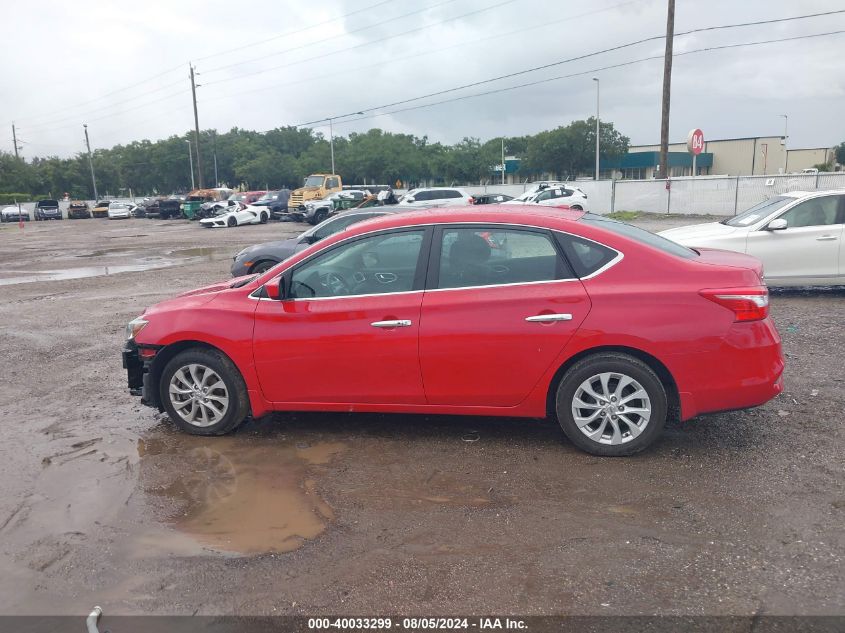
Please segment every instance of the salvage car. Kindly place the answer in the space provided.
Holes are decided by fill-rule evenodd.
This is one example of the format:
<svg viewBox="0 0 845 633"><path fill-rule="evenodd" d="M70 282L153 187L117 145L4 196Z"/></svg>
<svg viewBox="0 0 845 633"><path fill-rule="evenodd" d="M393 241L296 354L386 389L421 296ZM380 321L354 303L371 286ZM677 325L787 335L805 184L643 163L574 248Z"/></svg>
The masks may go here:
<svg viewBox="0 0 845 633"><path fill-rule="evenodd" d="M8 206L0 210L0 222L13 222L28 221L31 219L28 211L17 206Z"/></svg>
<svg viewBox="0 0 845 633"><path fill-rule="evenodd" d="M45 199L37 202L34 211L34 217L36 221L51 220L62 220L62 214L57 200Z"/></svg>
<svg viewBox="0 0 845 633"><path fill-rule="evenodd" d="M323 199L306 201L299 208L299 213L295 219L303 220L313 225L319 224L332 215L344 210L355 208L371 195L367 190L345 190L340 192L336 192ZM289 215L294 215L289 209Z"/></svg>
<svg viewBox="0 0 845 633"><path fill-rule="evenodd" d="M539 184L521 195L502 203L508 205L527 205L534 204L543 206L568 207L577 211L588 211L587 196L580 188L564 183L543 182Z"/></svg>
<svg viewBox="0 0 845 633"><path fill-rule="evenodd" d="M113 202L109 204L107 215L108 219L130 219L131 215L131 209L133 205L123 202Z"/></svg>
<svg viewBox="0 0 845 633"><path fill-rule="evenodd" d="M845 285L845 192L833 190L816 192L791 192L772 197L731 218L722 221L682 227L663 231L661 235L676 242L692 247L720 248L749 254L762 260L767 283L772 286Z"/></svg>
<svg viewBox="0 0 845 633"><path fill-rule="evenodd" d="M153 306L128 324L123 356L130 390L146 404L161 410L182 430L197 435L221 435L236 429L250 414L256 418L274 411L339 411L482 415L536 418L555 417L571 442L592 454L611 456L636 453L655 443L669 417L685 420L701 414L762 405L782 391L784 362L779 335L769 315L768 296L759 260L741 253L704 249L695 251L635 227L591 214L533 206L508 209L466 207L391 214L360 223L310 246L264 273L193 290ZM509 246L506 258L491 259L491 248L481 233L490 233Z"/></svg>
<svg viewBox="0 0 845 633"><path fill-rule="evenodd" d="M281 189L274 191L270 191L266 193L249 206L255 206L264 207L269 210L271 219L278 219L287 212L287 207L290 195L290 189Z"/></svg>
<svg viewBox="0 0 845 633"><path fill-rule="evenodd" d="M207 228L224 227L234 227L249 224L263 224L267 222L269 218L269 213L266 209L258 207L249 207L243 208L239 202L229 201L231 203L226 206L217 208L214 212L213 216L199 221L200 225Z"/></svg>
<svg viewBox="0 0 845 633"><path fill-rule="evenodd" d="M68 219L88 219L92 217L89 205L83 201L71 201L67 211Z"/></svg>
<svg viewBox="0 0 845 633"><path fill-rule="evenodd" d="M420 188L411 190L401 197L398 203L401 207L427 208L449 206L461 206L473 204L474 200L472 196L463 189L450 187L437 187L433 188Z"/></svg>
<svg viewBox="0 0 845 633"><path fill-rule="evenodd" d="M181 205L181 201L179 198L172 197L168 198L160 198L152 201L146 205L146 217L152 219L163 219L178 218L182 216Z"/></svg>
<svg viewBox="0 0 845 633"><path fill-rule="evenodd" d="M104 218L108 217L108 212L111 201L107 200L102 200L97 202L92 210L92 214L94 218Z"/></svg>
<svg viewBox="0 0 845 633"><path fill-rule="evenodd" d="M283 261L295 253L352 225L364 220L391 213L391 210L380 209L366 212L350 211L331 218L297 236L283 240L259 244L243 249L235 255L230 274L234 277L263 272Z"/></svg>
<svg viewBox="0 0 845 633"><path fill-rule="evenodd" d="M499 204L512 200L514 197L503 194L498 194L490 193L475 196L472 203L476 205Z"/></svg>

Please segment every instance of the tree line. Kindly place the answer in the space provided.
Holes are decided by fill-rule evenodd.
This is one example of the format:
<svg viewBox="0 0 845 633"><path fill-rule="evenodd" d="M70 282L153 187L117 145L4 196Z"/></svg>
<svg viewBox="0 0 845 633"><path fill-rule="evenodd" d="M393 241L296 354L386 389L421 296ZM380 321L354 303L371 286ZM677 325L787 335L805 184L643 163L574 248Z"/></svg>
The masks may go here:
<svg viewBox="0 0 845 633"><path fill-rule="evenodd" d="M348 184L394 184L399 180L403 186L476 184L499 181L492 167L501 163L501 137L484 142L472 137L451 145L430 141L426 136L392 133L375 128L363 133L334 137L336 170ZM220 134L213 130L201 131L199 143L205 186L221 185L247 189L296 188L309 173L329 173L331 164L329 140L322 134L307 128L281 127L263 133L235 128ZM190 190L191 177L186 139L194 143L193 132L156 141L143 140L92 151L98 191L101 196L136 195L168 194ZM505 138L505 152L520 158L519 179L524 180L536 177L573 178L580 174L593 174L595 144L595 119L586 119L533 135ZM53 156L18 159L6 152L0 152L0 195L16 192L34 196L61 197L66 191L72 198L89 199L94 195L86 153L66 158ZM614 129L613 123L601 123L602 157L615 159L628 151L629 139Z"/></svg>

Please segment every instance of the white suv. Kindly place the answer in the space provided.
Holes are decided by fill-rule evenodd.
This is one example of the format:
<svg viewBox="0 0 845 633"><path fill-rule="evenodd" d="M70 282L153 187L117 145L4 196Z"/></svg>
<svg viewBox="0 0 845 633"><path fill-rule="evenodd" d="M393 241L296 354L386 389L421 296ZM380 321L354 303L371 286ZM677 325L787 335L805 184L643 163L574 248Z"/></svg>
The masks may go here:
<svg viewBox="0 0 845 633"><path fill-rule="evenodd" d="M425 188L413 189L407 192L398 203L400 207L424 208L454 206L465 206L473 204L473 197L461 188L443 187L436 188Z"/></svg>
<svg viewBox="0 0 845 633"><path fill-rule="evenodd" d="M560 183L541 183L535 187L519 196L502 204L536 204L544 206L557 206L566 205L575 210L587 211L587 195L580 189L571 185Z"/></svg>

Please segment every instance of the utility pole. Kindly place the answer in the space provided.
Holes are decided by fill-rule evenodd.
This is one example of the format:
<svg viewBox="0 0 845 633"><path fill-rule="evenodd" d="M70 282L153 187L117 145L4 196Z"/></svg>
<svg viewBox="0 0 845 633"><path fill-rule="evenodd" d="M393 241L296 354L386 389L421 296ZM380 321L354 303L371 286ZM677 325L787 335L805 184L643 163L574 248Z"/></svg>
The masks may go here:
<svg viewBox="0 0 845 633"><path fill-rule="evenodd" d="M788 160L788 148L787 144L788 138L788 114L781 114L780 117L784 118L784 129L783 144L784 157L783 174L787 174Z"/></svg>
<svg viewBox="0 0 845 633"><path fill-rule="evenodd" d="M191 189L193 190L195 189L194 172L192 154L191 147L191 143L189 139L186 139L185 141L188 147L189 153L189 163L191 175Z"/></svg>
<svg viewBox="0 0 845 633"><path fill-rule="evenodd" d="M195 138L197 161L197 174L200 189L204 188L202 164L200 148L199 129L196 94L195 73L195 68L191 63L190 68L190 75L192 91L194 117L195 121Z"/></svg>
<svg viewBox="0 0 845 633"><path fill-rule="evenodd" d="M600 103L600 81L598 77L593 77L593 79L596 83L596 138L595 161L595 180L598 181L600 172L600 164L599 160L600 154L600 109L599 111Z"/></svg>
<svg viewBox="0 0 845 633"><path fill-rule="evenodd" d="M92 153L91 153L89 137L87 128L87 124L83 124L89 164L91 175L94 194L94 202L98 201L99 196L98 195L96 182L95 175L92 158Z"/></svg>
<svg viewBox="0 0 845 633"><path fill-rule="evenodd" d="M13 122L12 124L13 141L15 158L19 160L19 149L17 141L15 124Z"/></svg>
<svg viewBox="0 0 845 633"><path fill-rule="evenodd" d="M665 48L662 103L660 159L660 172L657 176L662 179L668 178L668 155L671 79L673 55L674 22L675 10L675 0L668 0L667 25Z"/></svg>
<svg viewBox="0 0 845 633"><path fill-rule="evenodd" d="M218 173L218 167L216 149L216 129L212 131L213 139L213 153L214 165L215 183L215 187L219 187L220 183Z"/></svg>
<svg viewBox="0 0 845 633"><path fill-rule="evenodd" d="M505 172L506 168L505 157L504 141L504 137L502 137L501 153L502 165L502 173L501 184L504 185L505 183Z"/></svg>

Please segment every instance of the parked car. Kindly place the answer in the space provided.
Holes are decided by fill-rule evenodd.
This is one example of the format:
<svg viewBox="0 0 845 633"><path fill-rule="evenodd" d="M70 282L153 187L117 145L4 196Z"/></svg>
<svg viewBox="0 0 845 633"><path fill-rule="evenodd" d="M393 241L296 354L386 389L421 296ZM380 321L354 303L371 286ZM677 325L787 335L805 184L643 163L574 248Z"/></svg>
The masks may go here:
<svg viewBox="0 0 845 633"><path fill-rule="evenodd" d="M191 191L185 198L181 205L182 216L189 220L200 219L204 217L210 217L212 210L206 212L202 207L204 203L213 202L225 201L234 193L231 189L219 187L210 189L199 189Z"/></svg>
<svg viewBox="0 0 845 633"><path fill-rule="evenodd" d="M544 182L516 197L502 204L524 205L535 204L543 206L566 206L577 211L588 211L587 196L580 188L565 183L548 183Z"/></svg>
<svg viewBox="0 0 845 633"><path fill-rule="evenodd" d="M476 196L475 195L473 204L477 205L494 204L500 204L512 200L514 197L503 194L498 194L490 193Z"/></svg>
<svg viewBox="0 0 845 633"><path fill-rule="evenodd" d="M423 188L413 189L409 191L400 199L398 203L400 207L427 208L449 206L463 206L473 204L473 197L464 190L460 188L446 187L437 187L435 188Z"/></svg>
<svg viewBox="0 0 845 633"><path fill-rule="evenodd" d="M181 205L181 200L177 197L170 197L156 199L147 204L145 208L147 218L154 219L163 219L178 218L182 216Z"/></svg>
<svg viewBox="0 0 845 633"><path fill-rule="evenodd" d="M759 406L781 392L784 363L779 335L768 314L768 295L759 261L744 254L705 249L695 252L644 230L598 216L557 209L491 209L483 207L392 214L360 223L310 246L263 274L206 286L153 306L128 324L128 339L122 355L130 389L145 404L161 409L181 430L198 435L220 435L234 430L250 413L257 418L272 411L291 410L462 414L536 418L554 416L576 446L596 455L626 455L645 449L659 437L670 412L685 420L703 413ZM510 245L505 259L491 260L491 249L482 232Z"/></svg>
<svg viewBox="0 0 845 633"><path fill-rule="evenodd" d="M51 220L62 220L62 214L57 200L45 199L37 202L34 211L34 217L36 221Z"/></svg>
<svg viewBox="0 0 845 633"><path fill-rule="evenodd" d="M296 219L303 220L313 225L318 224L336 213L356 207L367 198L371 197L369 192L365 190L345 190L331 194L324 199L307 201L299 207L300 213ZM291 216L295 214L288 212Z"/></svg>
<svg viewBox="0 0 845 633"><path fill-rule="evenodd" d="M18 222L22 219L24 221L29 221L31 218L29 212L26 210L17 206L8 206L0 210L0 222Z"/></svg>
<svg viewBox="0 0 845 633"><path fill-rule="evenodd" d="M88 204L83 201L71 201L67 213L68 219L87 219L92 217L92 215Z"/></svg>
<svg viewBox="0 0 845 633"><path fill-rule="evenodd" d="M258 244L244 249L235 255L231 270L232 276L236 277L256 273L262 273L296 253L319 241L337 233L358 222L394 212L387 209L381 209L364 212L352 211L342 213L327 220L297 236L283 240Z"/></svg>
<svg viewBox="0 0 845 633"><path fill-rule="evenodd" d="M253 206L266 207L270 212L270 218L279 220L286 212L291 191L288 189L282 189L274 191L270 191L266 193L250 205Z"/></svg>
<svg viewBox="0 0 845 633"><path fill-rule="evenodd" d="M131 217L136 218L146 218L146 205L142 203L143 204L132 204L130 207L130 213Z"/></svg>
<svg viewBox="0 0 845 633"><path fill-rule="evenodd" d="M676 242L692 247L719 248L752 255L762 260L766 282L772 286L845 285L845 190L815 192L792 192L775 196L754 206L737 216L718 222L701 224L662 231L661 235Z"/></svg>
<svg viewBox="0 0 845 633"><path fill-rule="evenodd" d="M111 202L108 208L107 215L108 219L129 219L131 216L131 204L123 202Z"/></svg>
<svg viewBox="0 0 845 633"><path fill-rule="evenodd" d="M92 210L92 216L95 218L104 218L108 217L108 212L111 201L107 200L102 200L97 202Z"/></svg>
<svg viewBox="0 0 845 633"><path fill-rule="evenodd" d="M240 203L234 201L230 201L228 206L219 208L214 211L215 215L211 217L200 220L200 225L206 228L225 227L234 227L249 224L263 224L267 222L269 218L269 212L265 209L258 207L249 207L245 208L241 207Z"/></svg>
<svg viewBox="0 0 845 633"><path fill-rule="evenodd" d="M238 192L231 195L229 199L240 203L245 206L253 204L269 192L265 190L257 190L259 191Z"/></svg>

